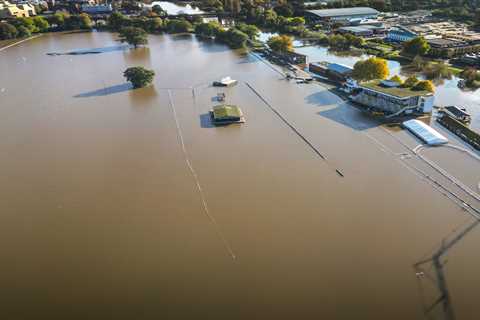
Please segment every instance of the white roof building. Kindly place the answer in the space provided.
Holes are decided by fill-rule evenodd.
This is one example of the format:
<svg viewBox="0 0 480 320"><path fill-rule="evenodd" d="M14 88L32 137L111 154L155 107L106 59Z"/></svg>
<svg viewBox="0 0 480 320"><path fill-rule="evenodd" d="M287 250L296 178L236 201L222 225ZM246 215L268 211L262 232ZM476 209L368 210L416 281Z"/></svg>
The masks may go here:
<svg viewBox="0 0 480 320"><path fill-rule="evenodd" d="M413 119L403 122L403 126L423 141L429 145L439 145L448 143L448 139L442 135L434 129L423 122L418 120Z"/></svg>

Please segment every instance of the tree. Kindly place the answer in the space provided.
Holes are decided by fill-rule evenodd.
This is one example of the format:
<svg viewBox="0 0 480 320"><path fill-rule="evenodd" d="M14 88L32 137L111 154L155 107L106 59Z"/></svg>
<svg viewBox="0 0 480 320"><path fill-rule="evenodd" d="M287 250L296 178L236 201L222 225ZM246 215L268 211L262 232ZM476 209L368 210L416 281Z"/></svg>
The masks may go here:
<svg viewBox="0 0 480 320"><path fill-rule="evenodd" d="M248 35L248 36L251 40L255 40L255 39L258 35L260 31L255 25L251 25L243 23L238 23L240 24L236 25L236 28L242 32Z"/></svg>
<svg viewBox="0 0 480 320"><path fill-rule="evenodd" d="M281 35L279 36L274 36L269 38L267 42L268 46L274 51L279 52L283 52L292 51L293 47L293 38L289 36L285 35Z"/></svg>
<svg viewBox="0 0 480 320"><path fill-rule="evenodd" d="M430 49L430 46L426 40L422 37L418 37L406 42L403 45L403 52L413 56L419 55L423 55L427 54Z"/></svg>
<svg viewBox="0 0 480 320"><path fill-rule="evenodd" d="M144 29L135 27L126 27L121 29L119 35L119 39L122 43L125 42L129 44L134 46L136 49L139 45L143 45L148 43L147 33Z"/></svg>
<svg viewBox="0 0 480 320"><path fill-rule="evenodd" d="M131 24L131 20L129 18L118 12L113 12L109 17L107 21L108 26L113 30L119 30L124 27L128 26Z"/></svg>
<svg viewBox="0 0 480 320"><path fill-rule="evenodd" d="M81 13L79 16L79 28L82 29L91 29L92 25L93 24L89 15L85 13Z"/></svg>
<svg viewBox="0 0 480 320"><path fill-rule="evenodd" d="M126 69L123 74L124 76L127 80L128 81L132 83L133 88L141 88L146 86L152 82L155 75L155 73L153 70L149 70L142 67L131 67L127 69Z"/></svg>
<svg viewBox="0 0 480 320"><path fill-rule="evenodd" d="M247 35L241 31L235 28L230 28L230 29L225 31L225 30L220 29L217 35L216 39L221 42L226 44L235 49L245 47L246 42L248 39L248 35Z"/></svg>
<svg viewBox="0 0 480 320"><path fill-rule="evenodd" d="M33 18L33 22L34 24L37 28L39 32L45 32L48 30L49 26L49 25L48 21L44 18L40 16L36 16Z"/></svg>
<svg viewBox="0 0 480 320"><path fill-rule="evenodd" d="M354 66L352 74L353 78L362 81L366 81L376 79L385 79L388 75L389 71L388 66L386 60L379 58L373 57L366 60L358 61Z"/></svg>
<svg viewBox="0 0 480 320"><path fill-rule="evenodd" d="M186 33L191 31L193 27L190 22L184 19L176 19L172 20L167 21L167 31L170 33Z"/></svg>
<svg viewBox="0 0 480 320"><path fill-rule="evenodd" d="M402 85L402 87L406 88L410 88L415 86L419 81L416 77L415 75L412 75L406 79Z"/></svg>
<svg viewBox="0 0 480 320"><path fill-rule="evenodd" d="M0 40L13 39L17 37L18 33L18 31L16 27L8 23L4 22L0 22Z"/></svg>
<svg viewBox="0 0 480 320"><path fill-rule="evenodd" d="M207 22L209 23L205 23L197 24L195 27L195 32L198 36L203 37L211 37L209 38L215 37L218 33L220 29L220 27L218 23L214 22Z"/></svg>
<svg viewBox="0 0 480 320"><path fill-rule="evenodd" d="M416 71L420 71L424 69L427 64L427 63L420 55L416 55L412 61L411 65Z"/></svg>
<svg viewBox="0 0 480 320"><path fill-rule="evenodd" d="M412 90L419 91L425 91L434 92L435 88L433 84L430 80L422 80L412 87Z"/></svg>

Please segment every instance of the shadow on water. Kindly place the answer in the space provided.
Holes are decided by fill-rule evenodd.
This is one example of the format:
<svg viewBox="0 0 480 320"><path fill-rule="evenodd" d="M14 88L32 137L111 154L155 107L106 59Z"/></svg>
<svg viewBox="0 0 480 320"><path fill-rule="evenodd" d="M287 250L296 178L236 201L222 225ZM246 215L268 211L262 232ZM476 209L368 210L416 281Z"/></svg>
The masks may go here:
<svg viewBox="0 0 480 320"><path fill-rule="evenodd" d="M84 55L97 54L113 52L120 51L124 51L130 48L130 46L128 45L116 45L118 46L113 46L97 48L91 48L81 49L65 52L51 52L46 54L50 56L67 55Z"/></svg>
<svg viewBox="0 0 480 320"><path fill-rule="evenodd" d="M430 319L439 319L452 320L456 319L450 293L448 287L444 267L447 261L443 258L451 248L455 246L459 242L469 233L477 227L480 222L476 217L473 222L469 223L466 227L459 231L455 230L452 234L443 239L436 250L428 257L419 261L413 265L417 278L423 310L426 317ZM436 297L428 302L425 292L426 287L424 282L427 282L435 288L436 292ZM433 316L435 309L439 309L442 315L438 318Z"/></svg>
<svg viewBox="0 0 480 320"><path fill-rule="evenodd" d="M328 106L342 103L342 99L327 89L325 89L309 95L305 97L305 102L311 105L318 106L316 107Z"/></svg>
<svg viewBox="0 0 480 320"><path fill-rule="evenodd" d="M347 103L348 102L344 102L339 104L335 107L327 109L323 111L316 113L322 116L343 125L359 131L368 129L379 126L380 124L352 106Z"/></svg>
<svg viewBox="0 0 480 320"><path fill-rule="evenodd" d="M212 119L210 114L209 112L207 113L202 114L199 116L200 122L201 129L202 128L212 128L217 127L212 123Z"/></svg>
<svg viewBox="0 0 480 320"><path fill-rule="evenodd" d="M116 85L96 90L83 93L73 96L76 98L86 98L91 97L106 96L131 90L133 89L132 85L129 83L124 83L122 84Z"/></svg>

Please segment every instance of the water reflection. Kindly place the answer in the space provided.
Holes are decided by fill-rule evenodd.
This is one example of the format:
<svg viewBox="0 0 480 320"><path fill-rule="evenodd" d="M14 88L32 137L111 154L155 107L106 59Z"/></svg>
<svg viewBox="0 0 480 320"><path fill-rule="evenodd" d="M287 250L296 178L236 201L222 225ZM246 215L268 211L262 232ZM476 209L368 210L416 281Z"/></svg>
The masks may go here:
<svg viewBox="0 0 480 320"><path fill-rule="evenodd" d="M135 108L149 106L151 106L151 102L156 100L158 94L155 87L153 85L142 88L134 89L135 90L130 90L129 95L130 100L135 103L134 104Z"/></svg>
<svg viewBox="0 0 480 320"><path fill-rule="evenodd" d="M140 62L150 62L150 48L146 47L138 47L138 48L125 51L124 52L123 54L126 61L131 63Z"/></svg>

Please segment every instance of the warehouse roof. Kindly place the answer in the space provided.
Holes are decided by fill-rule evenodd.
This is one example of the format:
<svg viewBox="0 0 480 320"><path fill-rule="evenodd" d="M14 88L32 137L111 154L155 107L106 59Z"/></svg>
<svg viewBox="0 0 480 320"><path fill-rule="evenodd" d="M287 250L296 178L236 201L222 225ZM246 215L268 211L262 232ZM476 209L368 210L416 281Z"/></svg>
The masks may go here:
<svg viewBox="0 0 480 320"><path fill-rule="evenodd" d="M306 11L308 12L323 18L334 17L344 16L361 15L376 15L380 12L375 9L367 7L355 7L351 8L342 8L332 9L310 10Z"/></svg>

